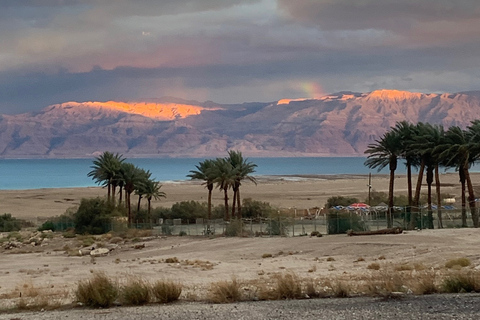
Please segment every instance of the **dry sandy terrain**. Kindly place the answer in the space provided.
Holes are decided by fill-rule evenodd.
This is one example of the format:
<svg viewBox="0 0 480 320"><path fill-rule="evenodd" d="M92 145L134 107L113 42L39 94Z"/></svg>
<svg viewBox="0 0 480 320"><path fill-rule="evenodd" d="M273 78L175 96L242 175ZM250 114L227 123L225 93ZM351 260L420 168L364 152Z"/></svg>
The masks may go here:
<svg viewBox="0 0 480 320"><path fill-rule="evenodd" d="M277 237L249 238L158 237L142 238L140 242L124 241L112 241L107 237L97 237L94 246L102 246L112 249L108 256L96 257L68 255L82 247L82 239L63 239L60 234L38 246L27 245L9 250L1 249L0 280L0 304L6 306L33 287L38 289L65 292L68 301L78 281L89 278L94 271L103 271L113 278L122 281L134 274L150 280L171 279L184 284L183 298L203 299L210 283L220 280L228 280L235 277L243 281L266 279L277 273L293 272L301 278L308 278L320 283L326 279L340 278L346 281L390 270L401 264L418 264L441 273L445 272L444 263L452 258L467 257L473 262L469 268L480 268L480 233L475 229L436 230L411 231L398 235L384 235L353 237L342 235L318 237L281 238ZM269 178L260 179L258 185L244 184L242 196L267 202L279 207L295 207L299 209L323 205L328 197L335 195L355 196L364 199L367 194L367 176L336 176L332 177L308 177L285 180ZM100 188L79 188L75 189L51 189L16 191L0 191L0 202L2 210L22 218L44 217L62 214L67 208L78 203L82 197L101 196L106 192ZM167 206L182 200L205 200L206 191L198 182L164 184L168 199L156 204ZM444 192L458 194L457 176L453 174L442 175L442 182L446 184ZM384 176L374 176L372 183L375 190L386 191L388 187L388 179ZM404 177L398 177L396 191L406 192ZM381 270L372 270L366 267L372 263L378 263ZM219 203L223 200L219 191L214 200ZM179 262L167 263L166 259L175 257ZM138 243L146 245L141 249L132 248ZM270 258L263 258L263 254L272 254ZM478 179L479 175L475 174L473 179Z"/></svg>
<svg viewBox="0 0 480 320"><path fill-rule="evenodd" d="M259 179L257 185L247 182L241 187L242 198L250 198L261 201L265 201L279 208L296 208L300 210L316 207L323 207L329 197L338 195L356 197L362 202L367 198L368 190L368 177L363 175L332 175L328 176L280 177L264 177ZM40 189L32 190L0 190L0 205L1 213L10 213L16 217L35 221L38 217L49 217L63 214L69 208L79 204L81 198L86 198L106 195L106 190L99 187L89 188ZM198 182L187 181L176 183L165 183L162 188L168 198L152 203L153 206L163 206L168 207L179 201L190 200L207 201L207 190ZM441 174L442 192L456 195L458 197L460 193L460 186L458 182L458 174ZM388 175L373 175L372 182L372 190L388 192ZM400 175L396 177L395 188L396 194L406 194L407 190L405 177ZM213 204L223 204L223 193L217 190L213 194ZM480 177L480 173L474 173L472 176L475 186Z"/></svg>

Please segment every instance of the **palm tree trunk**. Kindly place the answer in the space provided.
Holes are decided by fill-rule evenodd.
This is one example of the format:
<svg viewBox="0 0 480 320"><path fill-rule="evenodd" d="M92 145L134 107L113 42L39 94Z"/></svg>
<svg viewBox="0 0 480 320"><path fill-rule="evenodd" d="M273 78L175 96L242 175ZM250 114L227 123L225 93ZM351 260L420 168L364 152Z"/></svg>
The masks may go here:
<svg viewBox="0 0 480 320"><path fill-rule="evenodd" d="M422 183L423 179L423 175L425 166L424 160L422 158L421 164L418 175L416 187L415 194L413 201L411 213L411 217L409 227L412 230L416 228L419 210L419 203L421 188Z"/></svg>
<svg viewBox="0 0 480 320"><path fill-rule="evenodd" d="M229 214L228 197L228 188L224 187L224 197L225 213L225 220L228 221L230 220Z"/></svg>
<svg viewBox="0 0 480 320"><path fill-rule="evenodd" d="M208 207L207 216L209 222L211 220L212 204L212 196L213 184L209 184L211 185L208 185Z"/></svg>
<svg viewBox="0 0 480 320"><path fill-rule="evenodd" d="M120 186L119 195L119 200L118 205L120 206L122 202L123 190L123 186Z"/></svg>
<svg viewBox="0 0 480 320"><path fill-rule="evenodd" d="M411 218L411 211L413 199L412 186L412 167L411 162L408 158L407 160L407 165L406 163L407 169L407 180L408 198L407 217L407 222L410 222Z"/></svg>
<svg viewBox="0 0 480 320"><path fill-rule="evenodd" d="M461 216L462 222L461 227L467 227L466 207L466 183L465 172L463 168L463 166L462 165L459 169L460 180L461 186L461 207L462 205Z"/></svg>
<svg viewBox="0 0 480 320"><path fill-rule="evenodd" d="M137 216L140 211L140 209L141 203L142 195L139 195L138 199L137 208Z"/></svg>
<svg viewBox="0 0 480 320"><path fill-rule="evenodd" d="M432 193L433 173L433 166L429 165L428 167L427 165L427 178L426 176L427 184L427 228L429 229L434 229L433 222L432 199Z"/></svg>
<svg viewBox="0 0 480 320"><path fill-rule="evenodd" d="M231 189L233 189L233 195L232 208L231 215L232 219L235 219L236 215L235 214L236 203L237 193L237 187L235 186Z"/></svg>
<svg viewBox="0 0 480 320"><path fill-rule="evenodd" d="M465 169L465 177L467 185L469 195L468 200L472 218L473 226L476 228L480 227L479 226L479 221L476 206L475 196L473 187L468 168L468 166L465 166L464 171Z"/></svg>
<svg viewBox="0 0 480 320"><path fill-rule="evenodd" d="M130 202L130 194L128 193L125 194L127 210L128 214L128 223L130 227L132 223L131 207Z"/></svg>
<svg viewBox="0 0 480 320"><path fill-rule="evenodd" d="M441 190L439 172L439 167L438 163L435 167L435 183L436 187L437 205L437 217L438 219L437 224L437 228L441 229L442 227L443 229L443 221L442 217L441 200L442 202L441 195Z"/></svg>
<svg viewBox="0 0 480 320"><path fill-rule="evenodd" d="M147 210L147 220L150 226L151 220L151 197L148 197L147 199L148 203Z"/></svg>
<svg viewBox="0 0 480 320"><path fill-rule="evenodd" d="M389 192L388 208L387 215L387 228L392 228L393 226L393 212L394 200L393 202L394 194L394 181L395 175L394 177L395 170L391 168L390 173Z"/></svg>
<svg viewBox="0 0 480 320"><path fill-rule="evenodd" d="M115 199L116 189L116 185L112 184L112 204L115 205Z"/></svg>
<svg viewBox="0 0 480 320"><path fill-rule="evenodd" d="M238 188L237 193L237 201L238 215L238 219L241 220L242 218L241 205L240 192L240 188Z"/></svg>
<svg viewBox="0 0 480 320"><path fill-rule="evenodd" d="M111 185L110 180L107 185L107 201L110 202L111 196Z"/></svg>

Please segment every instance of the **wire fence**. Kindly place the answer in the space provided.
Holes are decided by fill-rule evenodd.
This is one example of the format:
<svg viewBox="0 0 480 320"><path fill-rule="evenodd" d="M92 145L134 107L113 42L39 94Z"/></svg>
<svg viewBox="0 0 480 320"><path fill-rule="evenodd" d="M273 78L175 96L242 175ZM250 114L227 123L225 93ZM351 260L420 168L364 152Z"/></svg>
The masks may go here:
<svg viewBox="0 0 480 320"><path fill-rule="evenodd" d="M311 235L318 233L323 234L344 233L349 229L354 229L362 231L372 231L387 228L386 211L372 212L358 210L356 211L332 210L327 214L305 217L286 217L242 219L242 236L283 236L290 237ZM186 221L181 219L160 219L146 223L142 221L134 221L129 228L152 230L153 235L183 235L199 236L222 235L228 233L229 227L233 222L220 219L210 220L198 218L200 219ZM442 210L443 228L462 228L462 210ZM405 208L397 208L394 212L392 217L393 227L400 227L408 230L410 212ZM428 211L421 207L417 213L416 229L426 229L429 225L429 218ZM53 230L60 231L75 227L72 221L56 220L51 226ZM124 231L127 227L125 220L111 222L105 229L115 232ZM439 223L437 210L432 210L433 227L438 229ZM465 216L467 228L473 226L470 212L467 210Z"/></svg>

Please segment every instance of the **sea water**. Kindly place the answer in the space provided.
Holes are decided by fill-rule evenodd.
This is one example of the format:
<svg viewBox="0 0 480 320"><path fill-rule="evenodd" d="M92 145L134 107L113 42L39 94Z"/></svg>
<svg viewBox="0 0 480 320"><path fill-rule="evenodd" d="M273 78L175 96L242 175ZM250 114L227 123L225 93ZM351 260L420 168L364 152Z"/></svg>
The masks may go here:
<svg viewBox="0 0 480 320"><path fill-rule="evenodd" d="M95 182L87 175L91 169L93 159L0 159L0 189L9 190L50 188L81 187L96 186ZM254 176L266 176L275 175L279 176L298 175L323 175L346 174L360 174L377 173L376 169L372 170L364 165L365 157L289 157L285 158L247 158L257 165ZM188 180L189 170L195 170L195 165L205 159L195 158L129 158L128 161L152 173L153 178L162 182ZM399 165L396 173L405 173L404 165ZM384 168L380 173L388 173L388 168Z"/></svg>

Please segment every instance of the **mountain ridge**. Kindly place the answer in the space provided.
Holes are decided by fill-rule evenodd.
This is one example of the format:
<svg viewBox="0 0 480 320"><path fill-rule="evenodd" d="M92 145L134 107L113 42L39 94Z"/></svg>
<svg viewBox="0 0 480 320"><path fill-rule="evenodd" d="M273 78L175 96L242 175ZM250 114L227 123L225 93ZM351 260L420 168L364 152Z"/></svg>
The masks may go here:
<svg viewBox="0 0 480 320"><path fill-rule="evenodd" d="M237 149L249 156L363 156L366 148L398 121L427 122L447 127L457 125L465 128L472 120L480 119L480 91L449 93L425 93L383 89L365 93L345 91L326 95L315 99L281 99L271 102L254 102L238 104L219 104L211 101L203 102L173 98L148 99L144 101L66 102L49 106L37 112L0 116L0 158L56 158L90 157L106 150L122 153L127 156L172 157L212 157L222 155L229 149Z"/></svg>

